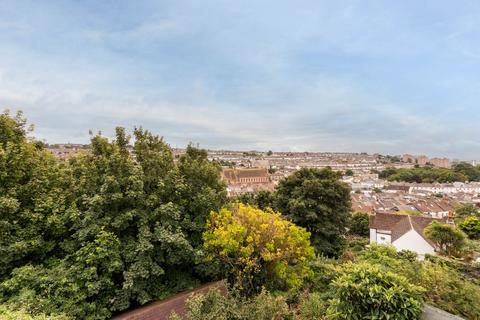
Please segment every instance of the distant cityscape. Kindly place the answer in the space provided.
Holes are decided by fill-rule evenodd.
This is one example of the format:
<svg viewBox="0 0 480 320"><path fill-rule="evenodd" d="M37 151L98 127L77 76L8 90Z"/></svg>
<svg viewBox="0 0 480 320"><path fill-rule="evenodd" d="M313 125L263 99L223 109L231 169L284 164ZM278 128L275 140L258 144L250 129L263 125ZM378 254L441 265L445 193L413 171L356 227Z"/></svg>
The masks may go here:
<svg viewBox="0 0 480 320"><path fill-rule="evenodd" d="M377 154L357 153L309 152L276 152L208 150L209 160L218 162L222 167L222 178L226 181L228 195L232 197L241 195L245 193L256 193L260 191L273 191L280 180L290 175L301 168L324 168L329 167L344 174L342 180L350 185L352 189L352 210L371 213L378 212L417 211L425 215L440 218L451 216L455 206L461 203L473 203L480 207L480 183L475 182L467 183L463 182L447 183L415 183L391 182L379 178L379 173L388 168L403 168L408 169L417 166L431 166L441 168L448 168L461 160L451 160L447 158L430 158L424 155L417 155L405 154L401 156L394 156ZM60 158L66 158L80 152L88 152L90 145L74 144L57 144L49 146L49 150L56 156ZM173 152L176 159L184 153L184 149L174 148ZM475 166L476 161L469 162Z"/></svg>

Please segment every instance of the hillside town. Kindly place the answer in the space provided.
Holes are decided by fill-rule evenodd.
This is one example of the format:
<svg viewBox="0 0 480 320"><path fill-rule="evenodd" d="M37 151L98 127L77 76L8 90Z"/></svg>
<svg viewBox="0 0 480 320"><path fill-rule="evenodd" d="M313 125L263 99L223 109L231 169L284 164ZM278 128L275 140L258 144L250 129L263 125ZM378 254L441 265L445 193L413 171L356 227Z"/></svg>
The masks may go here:
<svg viewBox="0 0 480 320"><path fill-rule="evenodd" d="M228 195L232 197L247 193L255 193L261 191L273 191L280 180L303 168L324 168L329 167L333 170L343 173L342 181L348 183L352 190L352 210L371 213L382 212L414 211L431 217L446 218L451 215L455 206L461 203L473 203L480 207L480 183L476 182L432 183L416 183L392 182L379 178L379 172L389 168L412 168L416 166L431 165L435 167L447 168L459 160L452 161L446 158L429 158L423 155L417 156L407 154L400 156L386 156L378 154L356 153L308 152L276 152L208 150L208 159L217 162L222 166L222 178L227 184ZM80 144L58 144L49 146L49 150L57 157L64 159L80 152L89 152L89 146ZM173 148L174 158L180 157L186 150Z"/></svg>

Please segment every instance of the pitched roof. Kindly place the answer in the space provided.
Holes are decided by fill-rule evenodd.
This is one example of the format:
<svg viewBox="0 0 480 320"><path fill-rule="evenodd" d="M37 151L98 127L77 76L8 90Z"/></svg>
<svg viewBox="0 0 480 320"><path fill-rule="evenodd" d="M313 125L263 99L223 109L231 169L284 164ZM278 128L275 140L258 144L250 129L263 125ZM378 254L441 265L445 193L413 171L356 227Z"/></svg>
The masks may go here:
<svg viewBox="0 0 480 320"><path fill-rule="evenodd" d="M238 178L251 178L268 177L268 173L267 169L263 168L256 168L254 169L237 169L236 172Z"/></svg>
<svg viewBox="0 0 480 320"><path fill-rule="evenodd" d="M436 247L430 240L426 238L424 234L424 230L431 222L436 221L446 222L443 218L442 220L428 217L418 216L403 215L384 213L376 213L376 215L370 217L370 228L380 230L391 231L391 241L393 242L398 239L409 231L413 229L420 235L433 247Z"/></svg>

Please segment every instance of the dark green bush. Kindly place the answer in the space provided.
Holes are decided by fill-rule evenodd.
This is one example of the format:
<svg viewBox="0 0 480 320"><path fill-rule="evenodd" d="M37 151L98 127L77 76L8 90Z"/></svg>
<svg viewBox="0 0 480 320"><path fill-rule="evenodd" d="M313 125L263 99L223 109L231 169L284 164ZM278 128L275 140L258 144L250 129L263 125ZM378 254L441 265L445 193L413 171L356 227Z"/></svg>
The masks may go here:
<svg viewBox="0 0 480 320"><path fill-rule="evenodd" d="M404 277L391 272L385 271L377 266L364 263L346 265L345 273L331 283L332 297L329 301L329 306L327 310L327 315L332 319L394 319L403 320L417 319L421 312L423 288L413 285Z"/></svg>

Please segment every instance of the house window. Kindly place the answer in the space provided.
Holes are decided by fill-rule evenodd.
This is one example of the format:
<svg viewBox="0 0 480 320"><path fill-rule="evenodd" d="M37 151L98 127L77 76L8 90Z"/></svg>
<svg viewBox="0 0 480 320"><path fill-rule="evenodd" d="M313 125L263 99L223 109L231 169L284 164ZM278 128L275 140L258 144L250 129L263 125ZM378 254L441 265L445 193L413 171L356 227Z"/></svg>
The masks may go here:
<svg viewBox="0 0 480 320"><path fill-rule="evenodd" d="M385 237L381 236L383 237L380 237L381 240L385 240Z"/></svg>

